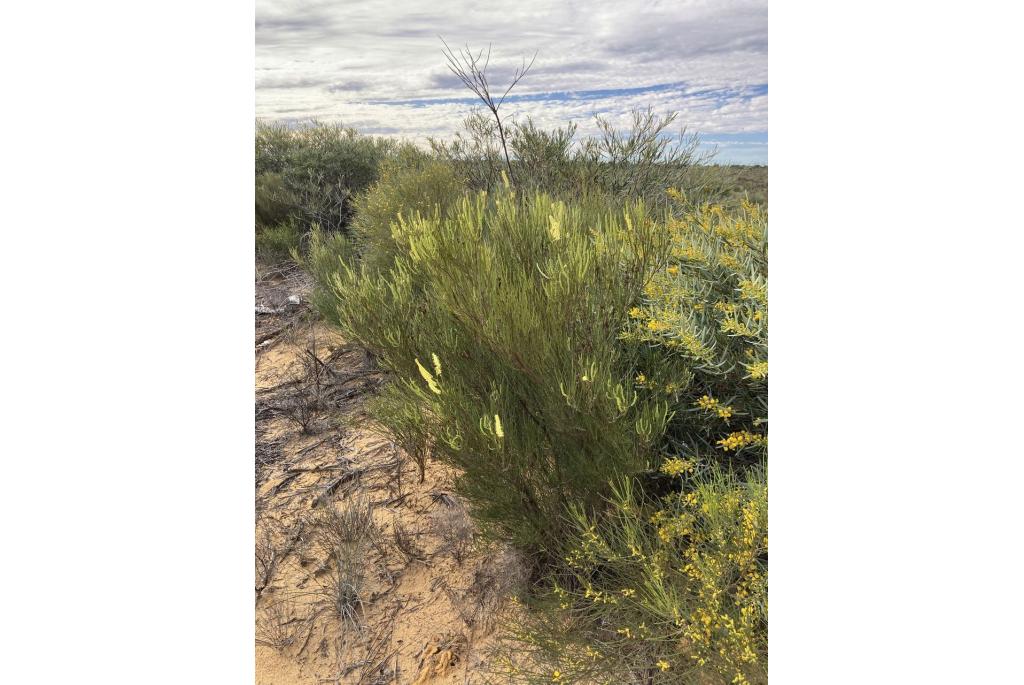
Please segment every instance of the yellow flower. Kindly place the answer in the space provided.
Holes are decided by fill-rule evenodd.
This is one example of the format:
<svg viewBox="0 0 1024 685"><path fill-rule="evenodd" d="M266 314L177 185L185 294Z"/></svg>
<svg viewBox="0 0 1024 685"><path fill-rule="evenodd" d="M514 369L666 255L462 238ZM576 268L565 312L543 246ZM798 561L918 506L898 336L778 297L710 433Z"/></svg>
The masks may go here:
<svg viewBox="0 0 1024 685"><path fill-rule="evenodd" d="M672 265L674 266L669 266L667 269L667 273L673 276L678 275L679 271L679 270L678 266Z"/></svg>
<svg viewBox="0 0 1024 685"><path fill-rule="evenodd" d="M552 682L563 682L563 675L560 670L555 669L552 674Z"/></svg>
<svg viewBox="0 0 1024 685"><path fill-rule="evenodd" d="M672 476L681 476L682 474L693 470L694 466L692 461L674 457L667 460L661 465L660 470L664 474Z"/></svg>
<svg viewBox="0 0 1024 685"><path fill-rule="evenodd" d="M642 317L643 313L641 309L637 307L632 307L628 313L631 318L638 319Z"/></svg>
<svg viewBox="0 0 1024 685"><path fill-rule="evenodd" d="M751 337L755 337L755 333L743 323L733 318L724 318L721 323L720 330L725 333Z"/></svg>
<svg viewBox="0 0 1024 685"><path fill-rule="evenodd" d="M720 265L733 269L738 269L740 266L740 262L736 258L731 255L727 254L720 254L718 260Z"/></svg>
<svg viewBox="0 0 1024 685"><path fill-rule="evenodd" d="M440 376L442 372L442 367L437 354L432 354L432 358L435 374L438 376Z"/></svg>
<svg viewBox="0 0 1024 685"><path fill-rule="evenodd" d="M704 395L695 402L695 404L703 409L708 410L715 409L718 405L718 400L711 397L707 395Z"/></svg>
<svg viewBox="0 0 1024 685"><path fill-rule="evenodd" d="M669 670L671 667L669 663L661 658L656 664L662 672Z"/></svg>
<svg viewBox="0 0 1024 685"><path fill-rule="evenodd" d="M700 262L706 261L704 255L699 249L689 244L685 249L679 250L677 249L673 251L674 255L683 259Z"/></svg>
<svg viewBox="0 0 1024 685"><path fill-rule="evenodd" d="M420 362L417 357L415 361L421 375L427 383L430 390L436 394L440 395L441 391L433 376Z"/></svg>
<svg viewBox="0 0 1024 685"><path fill-rule="evenodd" d="M751 364L745 365L750 378L757 380L766 378L768 374L768 361L758 362Z"/></svg>
<svg viewBox="0 0 1024 685"><path fill-rule="evenodd" d="M646 381L646 376L642 373L638 373L635 379L635 382L639 385L643 385Z"/></svg>
<svg viewBox="0 0 1024 685"><path fill-rule="evenodd" d="M558 241L561 236L561 222L554 216L549 216L549 232L550 236L553 241Z"/></svg>
<svg viewBox="0 0 1024 685"><path fill-rule="evenodd" d="M767 437L755 434L749 431L744 430L731 433L726 437L717 441L717 444L721 446L723 450L728 451L737 450L747 446L754 445L767 446Z"/></svg>
<svg viewBox="0 0 1024 685"><path fill-rule="evenodd" d="M756 284L750 280L744 280L739 283L739 288L741 295L744 299L754 300L763 303L767 303L767 289L765 285Z"/></svg>
<svg viewBox="0 0 1024 685"><path fill-rule="evenodd" d="M495 425L495 433L499 438L503 438L505 435L501 421L500 416L496 414L494 415Z"/></svg>

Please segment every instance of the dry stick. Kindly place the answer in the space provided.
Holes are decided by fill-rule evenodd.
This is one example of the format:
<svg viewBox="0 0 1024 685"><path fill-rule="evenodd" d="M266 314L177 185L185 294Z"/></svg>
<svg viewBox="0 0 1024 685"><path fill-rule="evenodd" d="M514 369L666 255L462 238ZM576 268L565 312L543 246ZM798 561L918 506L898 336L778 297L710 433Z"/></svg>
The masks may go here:
<svg viewBox="0 0 1024 685"><path fill-rule="evenodd" d="M336 491L343 484L359 478L367 472L367 469L352 470L329 483L327 487L323 489L319 496L314 501L312 507L315 508L321 504L325 503Z"/></svg>
<svg viewBox="0 0 1024 685"><path fill-rule="evenodd" d="M303 654L308 644L315 626L315 619L319 617L319 615L325 611L325 609L319 609L308 618L309 624L309 629L302 646L298 652L299 655Z"/></svg>
<svg viewBox="0 0 1024 685"><path fill-rule="evenodd" d="M271 491L270 494L272 496L276 496L286 484L290 483L293 480L299 475L299 472L288 473Z"/></svg>
<svg viewBox="0 0 1024 685"><path fill-rule="evenodd" d="M313 361L321 367L331 376L336 378L340 373L330 367L315 354L315 340L314 342L314 350L306 349L305 354L309 356Z"/></svg>
<svg viewBox="0 0 1024 685"><path fill-rule="evenodd" d="M402 470L401 458L393 441L391 444L392 453L395 457L396 465L396 476L397 490L401 498L402 495L402 484L401 480Z"/></svg>
<svg viewBox="0 0 1024 685"><path fill-rule="evenodd" d="M298 521L295 532L289 537L286 547L279 558L277 550L271 550L270 562L263 575L263 583L260 587L256 588L256 600L263 596L263 592L273 579L273 572L278 569L278 564L288 558L302 534L302 530L305 525L302 521Z"/></svg>
<svg viewBox="0 0 1024 685"><path fill-rule="evenodd" d="M395 462L386 462L386 463L368 466L350 471L337 478L328 484L314 500L312 507L315 508L321 504L326 503L327 499L335 493L340 486L365 475L373 471L389 469L395 465Z"/></svg>
<svg viewBox="0 0 1024 685"><path fill-rule="evenodd" d="M296 455L300 456L304 456L309 452L319 447L330 440L336 438L332 433L314 444L304 447L297 451ZM341 468L341 465L329 467L329 468Z"/></svg>
<svg viewBox="0 0 1024 685"><path fill-rule="evenodd" d="M290 321L262 335L257 336L255 343L257 347L261 346L264 343L276 337L294 325L294 321Z"/></svg>
<svg viewBox="0 0 1024 685"><path fill-rule="evenodd" d="M379 505L383 507L389 507L396 504L401 504L412 493L405 493L384 502Z"/></svg>
<svg viewBox="0 0 1024 685"><path fill-rule="evenodd" d="M308 468L292 467L288 468L286 472L289 473L316 473L341 469L348 468L350 464L329 464L320 466Z"/></svg>
<svg viewBox="0 0 1024 685"><path fill-rule="evenodd" d="M362 670L357 685L363 682L367 675L377 669L389 659L392 653L387 653L384 658L374 661L388 645L389 640L384 639L384 629L382 628L371 639L367 650L367 654L366 658L349 668L346 673L364 665L371 664L370 670ZM394 616L392 614L392 635L393 633L393 620Z"/></svg>

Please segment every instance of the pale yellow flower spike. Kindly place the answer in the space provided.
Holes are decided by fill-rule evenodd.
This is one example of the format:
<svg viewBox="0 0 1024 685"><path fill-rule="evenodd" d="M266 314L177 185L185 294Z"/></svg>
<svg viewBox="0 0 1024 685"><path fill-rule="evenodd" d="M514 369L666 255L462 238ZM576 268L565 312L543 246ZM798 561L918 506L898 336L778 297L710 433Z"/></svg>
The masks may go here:
<svg viewBox="0 0 1024 685"><path fill-rule="evenodd" d="M505 436L502 424L499 415L495 414L494 416L495 422L495 432L498 437L502 438Z"/></svg>
<svg viewBox="0 0 1024 685"><path fill-rule="evenodd" d="M549 233L552 241L558 241L561 236L561 222L554 216L552 214L549 218Z"/></svg>
<svg viewBox="0 0 1024 685"><path fill-rule="evenodd" d="M441 362L436 354L432 354L432 358L435 374L438 376L440 376L442 372Z"/></svg>
<svg viewBox="0 0 1024 685"><path fill-rule="evenodd" d="M421 375L427 383L430 390L436 394L440 395L441 391L433 376L421 363L417 358L415 361Z"/></svg>

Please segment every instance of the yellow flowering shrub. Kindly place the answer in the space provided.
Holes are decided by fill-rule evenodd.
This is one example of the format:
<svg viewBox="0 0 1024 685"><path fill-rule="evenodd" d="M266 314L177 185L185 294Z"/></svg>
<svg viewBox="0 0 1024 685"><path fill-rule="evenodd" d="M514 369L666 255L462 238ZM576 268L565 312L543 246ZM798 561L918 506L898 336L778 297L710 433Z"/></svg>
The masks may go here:
<svg viewBox="0 0 1024 685"><path fill-rule="evenodd" d="M671 243L667 262L646 282L641 299L625 318L621 338L626 344L635 345L644 352L637 373L645 378L644 388L672 398L674 418L667 431L671 449L685 454L737 458L746 463L755 463L766 455L767 437L768 314L767 303L767 211L759 206L743 202L737 211L728 212L717 206L694 207L677 202L678 211L669 218L667 226Z"/></svg>
<svg viewBox="0 0 1024 685"><path fill-rule="evenodd" d="M567 570L542 609L529 613L516 628L528 647L513 680L539 684L556 671L568 682L648 683L717 682L750 685L767 682L767 485L764 469L754 468L741 478L717 467L682 471L677 477L686 494L676 492L658 499L648 498L628 478L616 485L607 514L595 517L575 508L572 513L577 532L566 556Z"/></svg>

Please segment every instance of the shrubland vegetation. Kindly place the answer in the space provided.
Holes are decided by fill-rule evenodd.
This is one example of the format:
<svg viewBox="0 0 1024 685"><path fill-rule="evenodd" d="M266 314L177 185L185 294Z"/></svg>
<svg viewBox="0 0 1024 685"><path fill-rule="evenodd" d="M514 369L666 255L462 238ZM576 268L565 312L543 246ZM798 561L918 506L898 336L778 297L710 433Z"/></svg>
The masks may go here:
<svg viewBox="0 0 1024 685"><path fill-rule="evenodd" d="M424 471L433 457L458 467L460 492L485 535L511 542L532 560L532 589L512 630L522 646L507 664L507 675L520 682L695 683L758 683L767 679L767 179L756 170L709 166L692 136L666 137L673 119L639 111L625 134L600 121L600 138L577 140L574 127L544 132L529 121L497 132L496 117L472 116L454 142L435 141L428 152L324 125L295 130L260 124L257 130L257 241L269 255L290 251L316 279L316 307L349 338L369 350L390 379L371 406L375 417Z"/></svg>
<svg viewBox="0 0 1024 685"><path fill-rule="evenodd" d="M257 253L267 260L287 257L291 249L297 247L301 236L314 225L328 231L343 230L352 217L354 196L367 188L377 179L381 162L401 147L389 139L360 136L353 129L335 125L319 124L298 128L290 128L280 124L256 122L255 161L256 182L255 195Z"/></svg>

